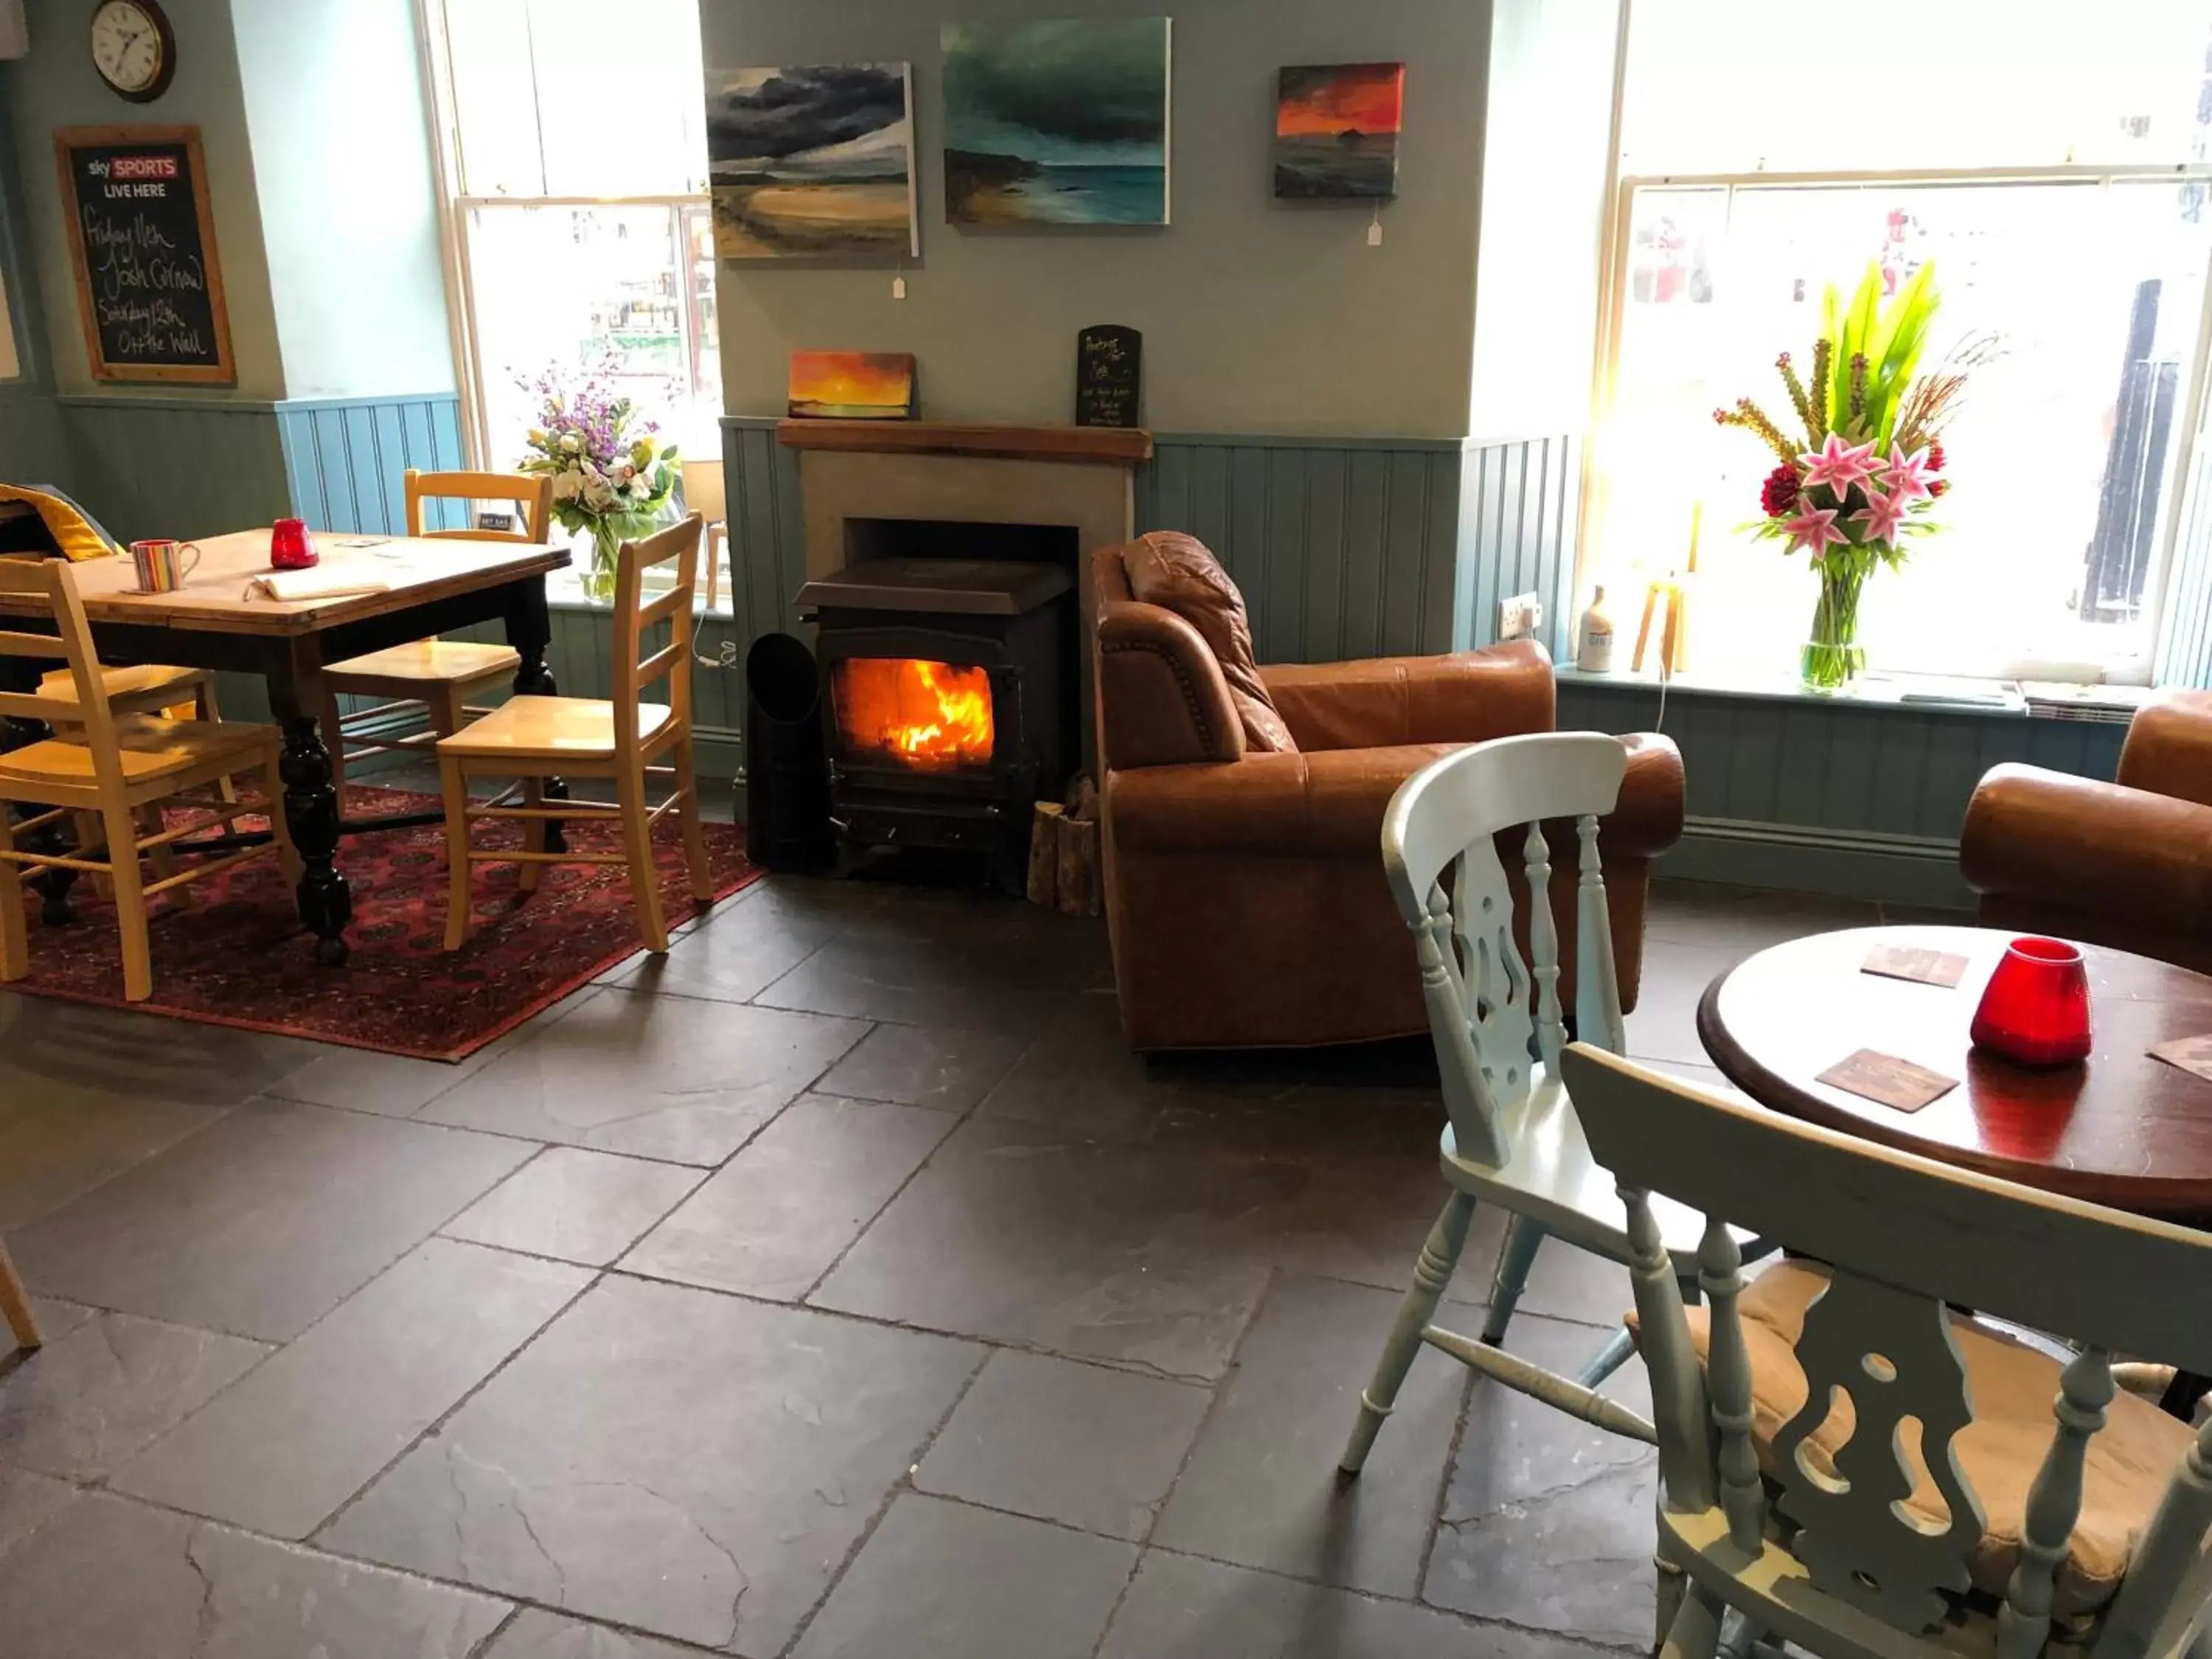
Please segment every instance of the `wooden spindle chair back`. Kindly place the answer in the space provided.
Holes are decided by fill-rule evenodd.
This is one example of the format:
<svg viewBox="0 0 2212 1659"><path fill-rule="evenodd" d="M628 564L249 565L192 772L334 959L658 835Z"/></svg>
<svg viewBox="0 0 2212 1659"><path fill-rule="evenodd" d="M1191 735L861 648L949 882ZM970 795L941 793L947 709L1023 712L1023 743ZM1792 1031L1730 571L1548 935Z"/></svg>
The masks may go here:
<svg viewBox="0 0 2212 1659"><path fill-rule="evenodd" d="M2048 1194L1780 1116L1576 1044L1564 1066L1592 1152L1620 1180L1633 1255L1631 1270L1660 1445L1662 1531L1672 1530L1693 1582L1775 1633L1822 1652L1950 1652L1936 1638L1960 1618L1984 1515L1954 1444L1973 1411L1950 1310L1966 1308L2081 1345L2061 1374L2051 1437L2029 1490L2019 1559L1995 1621L1996 1659L2033 1659L2053 1636L2057 1583L2081 1506L2085 1458L2115 1393L2111 1356L2139 1355L2212 1372L2212 1234ZM2183 1457L2086 1652L2094 1659L2165 1659L2188 1648L2212 1595L2212 1423ZM1752 1374L1737 1299L1744 1281L1732 1226L1754 1228L1826 1265L1831 1282L1809 1305L1795 1352L1808 1383L1807 1404L1773 1441L1781 1490L1770 1499L1753 1439ZM1701 1372L1677 1284L1652 1218L1655 1192L1705 1213L1699 1281L1711 1310L1707 1355ZM1667 1649L1694 1656L1711 1638L1717 1617L1694 1587ZM1821 1467L1808 1438L1830 1419L1842 1395L1856 1413L1850 1437ZM1917 1431L1918 1457L1947 1516L1905 1503L1918 1484L1908 1449Z"/></svg>
<svg viewBox="0 0 2212 1659"><path fill-rule="evenodd" d="M693 643L690 623L697 580L702 520L695 514L647 538L622 544L617 567L611 700L620 713L616 726L617 744L625 755L635 753L638 742L637 712L648 688L665 681L665 702L672 712L672 723L688 730L691 714L691 673ZM647 603L643 595L645 571L673 562L676 568L670 588ZM655 649L647 648L647 635L665 623L667 641Z"/></svg>
<svg viewBox="0 0 2212 1659"><path fill-rule="evenodd" d="M1534 1084L1530 1049L1554 1072L1565 1043L1559 938L1551 905L1552 852L1542 826L1546 820L1572 820L1577 838L1576 1023L1578 1036L1616 1051L1625 1045L1610 921L1597 843L1599 818L1614 808L1626 772L1626 751L1617 738L1600 733L1541 733L1499 739L1464 749L1425 769L1401 789L1386 816L1382 836L1386 876L1401 912L1415 935L1417 955L1450 1121L1461 1156L1486 1164L1506 1161L1508 1133L1502 1119L1528 1099ZM1526 886L1530 962L1516 944L1513 895L1495 838L1516 829Z"/></svg>
<svg viewBox="0 0 2212 1659"><path fill-rule="evenodd" d="M95 783L104 791L122 787L113 719L72 567L66 559L0 557L0 592L27 604L54 623L53 634L0 627L0 655L62 663L67 667L76 695L76 701L18 692L0 692L0 718L33 720L79 731L92 757Z"/></svg>
<svg viewBox="0 0 2212 1659"><path fill-rule="evenodd" d="M553 528L551 476L482 471L425 471L410 468L404 476L406 533L410 538L501 542L530 545L550 545ZM460 501L465 511L479 501L509 502L522 509L523 522L513 530L482 529L472 521L460 528L426 527L425 501Z"/></svg>

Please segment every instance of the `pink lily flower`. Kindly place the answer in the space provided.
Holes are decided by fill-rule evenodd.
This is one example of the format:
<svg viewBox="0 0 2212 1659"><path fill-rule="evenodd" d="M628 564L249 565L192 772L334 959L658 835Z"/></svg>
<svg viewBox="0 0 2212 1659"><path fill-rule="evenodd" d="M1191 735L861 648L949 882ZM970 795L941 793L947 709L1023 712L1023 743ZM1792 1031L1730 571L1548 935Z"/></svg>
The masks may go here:
<svg viewBox="0 0 2212 1659"><path fill-rule="evenodd" d="M1849 522L1866 526L1865 539L1869 542L1881 542L1893 546L1896 543L1899 526L1905 515L1905 502L1895 492L1886 495L1869 481L1866 489L1868 506L1851 514Z"/></svg>
<svg viewBox="0 0 2212 1659"><path fill-rule="evenodd" d="M1848 543L1849 537L1834 525L1838 509L1814 507L1806 503L1797 515L1782 526L1790 537L1788 550L1794 551L1801 546L1808 548L1815 562L1824 558L1827 545Z"/></svg>
<svg viewBox="0 0 2212 1659"><path fill-rule="evenodd" d="M1881 471L1880 483L1900 505L1919 500L1932 499L1932 491L1923 475L1930 451L1924 446L1908 457L1903 454L1899 446L1893 444L1887 466Z"/></svg>
<svg viewBox="0 0 2212 1659"><path fill-rule="evenodd" d="M1840 505L1851 486L1872 477L1875 468L1872 457L1875 447L1872 441L1858 446L1846 445L1839 435L1831 432L1820 451L1805 453L1799 458L1805 470L1802 488L1808 489L1824 485L1832 489Z"/></svg>

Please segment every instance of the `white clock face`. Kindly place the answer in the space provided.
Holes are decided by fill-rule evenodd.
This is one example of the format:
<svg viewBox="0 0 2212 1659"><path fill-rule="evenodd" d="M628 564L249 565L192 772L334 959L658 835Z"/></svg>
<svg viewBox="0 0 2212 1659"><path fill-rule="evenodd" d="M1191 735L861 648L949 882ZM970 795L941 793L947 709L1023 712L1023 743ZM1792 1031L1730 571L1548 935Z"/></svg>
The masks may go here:
<svg viewBox="0 0 2212 1659"><path fill-rule="evenodd" d="M166 65L163 33L153 15L136 0L106 0L93 15L90 40L93 60L102 77L121 93L143 92L157 83Z"/></svg>

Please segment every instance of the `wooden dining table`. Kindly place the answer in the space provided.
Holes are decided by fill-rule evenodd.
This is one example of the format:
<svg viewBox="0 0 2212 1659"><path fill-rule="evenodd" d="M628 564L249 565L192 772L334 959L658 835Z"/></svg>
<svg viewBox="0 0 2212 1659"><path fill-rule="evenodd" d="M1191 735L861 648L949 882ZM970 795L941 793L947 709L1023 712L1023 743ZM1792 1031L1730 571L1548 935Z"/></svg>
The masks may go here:
<svg viewBox="0 0 2212 1659"><path fill-rule="evenodd" d="M2212 1082L2152 1056L2149 1048L2175 1039L2212 1034L2212 979L2167 963L2093 945L2081 945L2088 980L2094 1050L2085 1061L2047 1069L2023 1066L1972 1047L1968 1030L1985 984L2014 933L1968 927L1897 927L1846 930L1802 938L1756 953L1711 982L1698 1007L1698 1032L1715 1066L1741 1091L1770 1108L1857 1136L2055 1193L2197 1227L2212 1227ZM1957 1079L1957 1087L1909 1112L1819 1081L1819 1075L1863 1048ZM1864 971L1876 946L1923 950L1966 959L1957 985L1949 988Z"/></svg>
<svg viewBox="0 0 2212 1659"><path fill-rule="evenodd" d="M296 902L319 962L344 963L352 898L337 857L341 836L441 820L441 814L342 818L327 747L339 734L321 730L325 667L369 653L486 622L500 622L521 660L513 684L517 694L555 695L558 688L544 659L550 636L545 578L570 562L565 547L318 532L321 564L307 576L378 585L377 591L295 600L274 599L249 591L254 578L270 575L270 531L258 528L199 540L200 558L178 591L155 594L137 592L134 564L127 556L86 560L73 568L98 654L105 666L163 664L258 675L266 684L270 709L284 732L283 811L303 866ZM43 666L23 659L0 659L0 689L30 689ZM47 921L67 920L67 882L46 888ZM44 730L19 730L0 738L0 750L39 739ZM556 780L547 793L565 799Z"/></svg>

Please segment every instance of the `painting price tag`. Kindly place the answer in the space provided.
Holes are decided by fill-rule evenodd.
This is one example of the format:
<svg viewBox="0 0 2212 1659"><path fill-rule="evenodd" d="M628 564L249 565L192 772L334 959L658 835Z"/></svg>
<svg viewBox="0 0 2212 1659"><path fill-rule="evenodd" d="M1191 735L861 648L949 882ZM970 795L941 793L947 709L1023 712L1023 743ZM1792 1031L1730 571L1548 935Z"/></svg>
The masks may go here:
<svg viewBox="0 0 2212 1659"><path fill-rule="evenodd" d="M1917 1111L1954 1088L1958 1081L1903 1059L1863 1048L1817 1075L1815 1081L1905 1112Z"/></svg>

